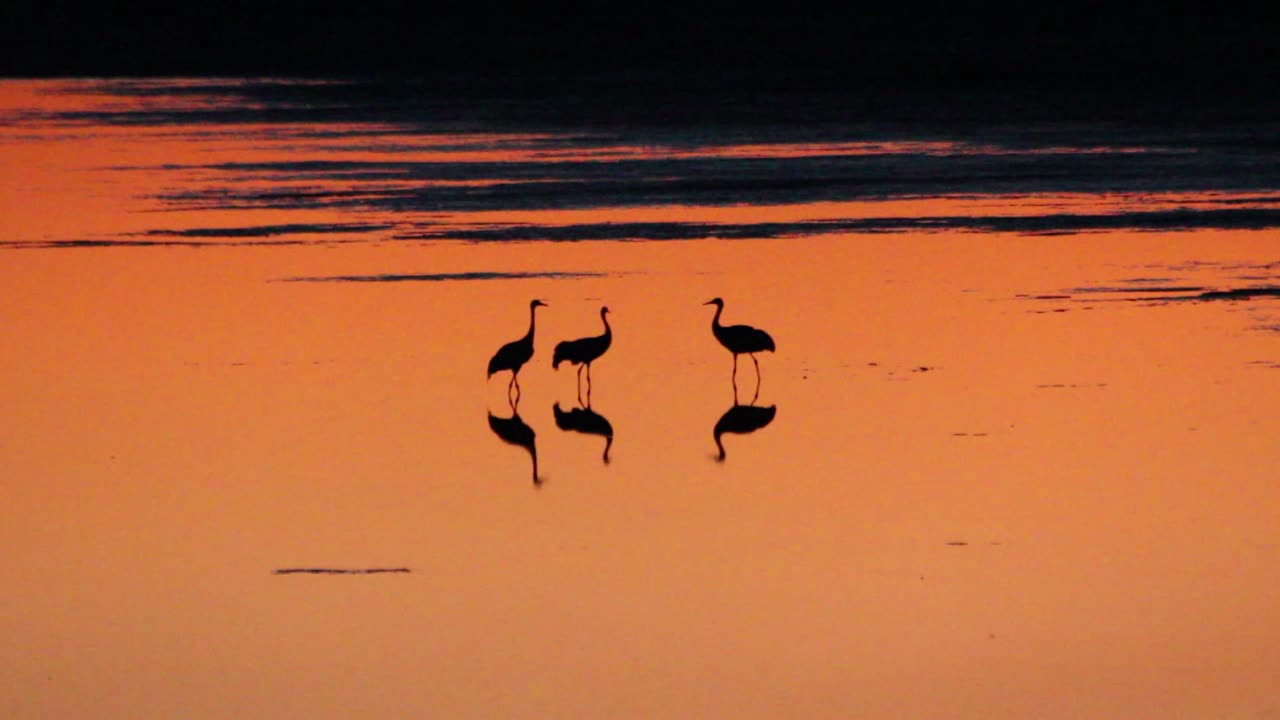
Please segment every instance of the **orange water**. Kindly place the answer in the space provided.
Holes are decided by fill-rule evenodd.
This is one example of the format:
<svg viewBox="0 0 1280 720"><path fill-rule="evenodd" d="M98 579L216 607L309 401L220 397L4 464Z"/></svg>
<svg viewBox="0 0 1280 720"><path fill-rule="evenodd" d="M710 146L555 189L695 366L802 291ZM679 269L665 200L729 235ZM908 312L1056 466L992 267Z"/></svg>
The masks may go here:
<svg viewBox="0 0 1280 720"><path fill-rule="evenodd" d="M11 717L848 717L881 718L1269 717L1280 714L1280 569L1279 310L1273 298L1234 302L1151 301L1148 295L1079 291L1157 276L1200 287L1241 286L1241 274L1274 272L1279 246L1272 232L1202 231L1037 237L976 233L833 235L810 239L610 243L316 243L286 246L15 248L1 249L0 485L6 500L0 531L0 711ZM132 153L234 157L249 150L212 141L160 147L117 129L85 139L31 138L4 144L3 240L99 237L196 223L195 215L146 215L168 179ZM726 299L724 320L768 329L779 350L761 355L758 405L776 407L774 422L750 434L725 434L721 463L711 429L734 403L730 356L710 335L711 296ZM615 428L608 465L603 438L558 430L551 407L576 405L574 369L549 367L555 341L600 333L599 306L610 306L614 345L593 367L592 408ZM536 432L539 487L528 454L491 433L485 412L507 417L506 374L484 381L491 352L526 332L530 299L541 298L533 359L521 373L520 417ZM599 276L478 281L288 282L288 278L478 272L599 272ZM680 219L723 213L782 218L824 215L822 207L663 210ZM406 575L276 575L274 569L410 568ZM757 375L747 357L738 362L739 402L751 401ZM108 153L127 156L139 170L104 172ZM231 225L243 219L228 211L204 225ZM350 220L343 212L316 211L316 221Z"/></svg>

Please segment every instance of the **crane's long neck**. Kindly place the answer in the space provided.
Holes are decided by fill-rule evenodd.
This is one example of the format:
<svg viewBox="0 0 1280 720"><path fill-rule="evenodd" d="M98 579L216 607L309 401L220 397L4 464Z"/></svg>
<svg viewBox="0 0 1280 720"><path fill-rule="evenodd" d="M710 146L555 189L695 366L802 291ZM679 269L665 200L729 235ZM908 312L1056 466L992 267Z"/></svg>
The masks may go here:
<svg viewBox="0 0 1280 720"><path fill-rule="evenodd" d="M532 340L534 336L536 315L536 306L530 306L530 323L528 331L525 337L526 340Z"/></svg>
<svg viewBox="0 0 1280 720"><path fill-rule="evenodd" d="M720 319L723 308L723 304L716 304L717 309L713 319L712 325L713 329L718 329L721 327L720 323Z"/></svg>
<svg viewBox="0 0 1280 720"><path fill-rule="evenodd" d="M601 314L601 318L604 325L604 330L603 337L611 338L611 328L608 322L607 317L607 313L603 312Z"/></svg>

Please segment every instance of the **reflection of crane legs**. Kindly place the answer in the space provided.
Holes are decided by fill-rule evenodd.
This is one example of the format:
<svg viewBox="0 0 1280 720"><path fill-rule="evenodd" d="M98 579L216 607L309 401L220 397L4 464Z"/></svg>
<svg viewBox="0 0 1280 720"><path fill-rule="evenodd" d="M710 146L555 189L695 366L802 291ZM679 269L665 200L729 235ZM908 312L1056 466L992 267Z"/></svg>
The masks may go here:
<svg viewBox="0 0 1280 720"><path fill-rule="evenodd" d="M748 405L754 405L758 398L762 381L762 377L759 370L758 361L753 353L748 353L754 364L757 376L757 382L752 399ZM734 359L733 372L731 376L732 385L734 390L734 404L738 406L738 387L736 383L737 354L734 354Z"/></svg>
<svg viewBox="0 0 1280 720"><path fill-rule="evenodd" d="M521 393L518 381L518 374L514 373L508 387L508 396L509 406L514 410L518 405ZM514 398L512 394L514 388Z"/></svg>
<svg viewBox="0 0 1280 720"><path fill-rule="evenodd" d="M579 366L577 377L577 398L579 406L590 408L591 404L591 395L592 387L590 365L589 363L584 363ZM586 372L586 400L584 404L582 390L583 386L582 381L582 376L584 368Z"/></svg>
<svg viewBox="0 0 1280 720"><path fill-rule="evenodd" d="M758 362L754 354L749 354L754 363L757 376L757 383L751 404L754 405L759 394L762 380L759 369Z"/></svg>
<svg viewBox="0 0 1280 720"><path fill-rule="evenodd" d="M586 365L579 365L577 373L577 382L576 386L577 394L577 398L579 405L583 405L582 396L582 374L584 367L590 367Z"/></svg>

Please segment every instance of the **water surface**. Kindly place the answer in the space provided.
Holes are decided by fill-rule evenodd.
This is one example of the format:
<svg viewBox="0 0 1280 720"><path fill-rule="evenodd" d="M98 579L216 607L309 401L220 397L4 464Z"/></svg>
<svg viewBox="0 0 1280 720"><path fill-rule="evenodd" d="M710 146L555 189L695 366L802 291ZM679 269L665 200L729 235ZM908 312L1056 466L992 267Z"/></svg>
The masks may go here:
<svg viewBox="0 0 1280 720"><path fill-rule="evenodd" d="M515 98L502 103L337 81L188 80L0 82L0 279L8 341L0 346L0 481L5 492L0 707L15 717L405 717L1266 717L1280 713L1277 437L1280 400L1280 185L1273 124L1245 114L1215 124L1128 117L1093 120L902 112L898 117L768 113L683 121L678 107L641 117ZM579 404L573 368L550 368L555 342L600 333L599 306L609 305L614 345L593 367L590 414ZM731 355L712 339L709 298L725 298L724 321L768 329L779 350L740 360L735 399ZM513 413L505 374L483 377L491 353L527 331L530 299L545 300Z"/></svg>

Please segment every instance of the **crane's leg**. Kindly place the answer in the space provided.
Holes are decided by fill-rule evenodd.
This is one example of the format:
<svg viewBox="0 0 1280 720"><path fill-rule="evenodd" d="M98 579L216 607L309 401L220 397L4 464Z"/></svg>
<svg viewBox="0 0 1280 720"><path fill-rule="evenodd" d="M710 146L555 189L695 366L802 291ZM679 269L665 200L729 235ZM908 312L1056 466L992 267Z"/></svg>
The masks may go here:
<svg viewBox="0 0 1280 720"><path fill-rule="evenodd" d="M734 394L734 405L738 405L738 388L736 382L737 356L736 352L733 356L733 371L731 378Z"/></svg>
<svg viewBox="0 0 1280 720"><path fill-rule="evenodd" d="M576 377L577 379L577 383L576 387L578 404L583 406L582 393L582 374L583 366L579 365Z"/></svg>
<svg viewBox="0 0 1280 720"><path fill-rule="evenodd" d="M750 356L755 366L757 377L757 383L754 396L751 404L753 405L758 397L761 383L761 378L757 359L752 353Z"/></svg>
<svg viewBox="0 0 1280 720"><path fill-rule="evenodd" d="M520 397L520 387L518 381L518 373L513 372L513 375L508 388L508 395L509 403L513 411L515 410L518 405ZM514 388L514 398L512 395L512 391Z"/></svg>

